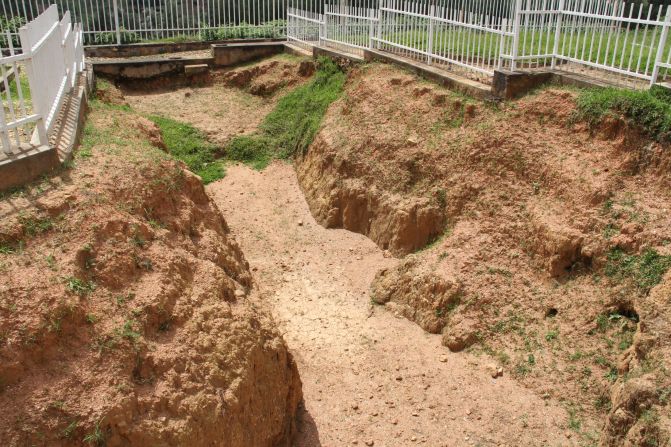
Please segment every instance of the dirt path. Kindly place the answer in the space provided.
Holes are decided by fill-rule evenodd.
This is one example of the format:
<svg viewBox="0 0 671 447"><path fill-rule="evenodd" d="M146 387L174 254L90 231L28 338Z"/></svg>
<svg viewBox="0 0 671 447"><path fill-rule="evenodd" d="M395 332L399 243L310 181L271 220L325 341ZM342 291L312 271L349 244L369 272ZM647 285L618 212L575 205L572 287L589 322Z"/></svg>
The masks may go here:
<svg viewBox="0 0 671 447"><path fill-rule="evenodd" d="M225 216L252 267L258 292L270 306L299 365L306 405L297 447L357 445L402 446L421 444L432 446L507 446L574 445L566 426L567 412L556 402L547 401L522 387L508 376L493 380L485 370L488 359L466 354L453 354L440 345L440 337L427 334L415 324L370 304L369 285L378 268L393 265L397 260L385 258L382 251L366 237L343 230L327 230L318 225L311 216L292 166L277 162L261 173L241 166L230 166L224 179L207 187Z"/></svg>

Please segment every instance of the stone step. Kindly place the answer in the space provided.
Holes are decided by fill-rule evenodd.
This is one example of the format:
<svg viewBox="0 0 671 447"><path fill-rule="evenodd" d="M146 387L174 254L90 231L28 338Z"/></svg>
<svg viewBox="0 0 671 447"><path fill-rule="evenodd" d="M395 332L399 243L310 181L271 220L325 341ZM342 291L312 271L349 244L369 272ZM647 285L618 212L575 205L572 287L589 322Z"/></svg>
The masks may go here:
<svg viewBox="0 0 671 447"><path fill-rule="evenodd" d="M184 73L187 75L191 75L203 73L208 72L209 68L208 64L196 64L192 65L185 65L184 68Z"/></svg>

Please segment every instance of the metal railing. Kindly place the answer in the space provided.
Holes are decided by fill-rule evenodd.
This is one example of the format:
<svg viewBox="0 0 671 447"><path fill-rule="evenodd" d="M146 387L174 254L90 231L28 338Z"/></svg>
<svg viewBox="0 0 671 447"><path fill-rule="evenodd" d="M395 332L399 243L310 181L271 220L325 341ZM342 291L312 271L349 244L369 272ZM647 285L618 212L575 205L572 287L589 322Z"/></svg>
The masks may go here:
<svg viewBox="0 0 671 447"><path fill-rule="evenodd" d="M66 13L60 21L57 6L53 5L19 30L22 52L16 52L11 38L8 37L8 56L0 56L0 72L4 89L0 93L1 104L0 110L0 140L3 152L9 156L28 147L48 144L48 136L56 121L67 94L76 83L77 77L84 67L84 54L81 28L78 24L72 25L70 14ZM8 75L11 71L13 79Z"/></svg>
<svg viewBox="0 0 671 447"><path fill-rule="evenodd" d="M619 0L351 0L321 5L316 1L294 0L290 12L292 26L288 27L288 39L310 45L321 43L358 53L364 48L373 48L457 70L481 79L490 79L495 69L560 69L591 74L641 87L667 81L671 73L671 41L668 36L671 25L671 6L637 4ZM309 28L312 32L300 36Z"/></svg>
<svg viewBox="0 0 671 447"><path fill-rule="evenodd" d="M240 38L284 38L286 34L286 0L2 0L0 12L7 19L0 22L6 29L16 38L16 25L33 19L52 3L56 4L61 12L70 11L74 21L81 23L85 45L125 44L149 41L176 39L187 40L218 40Z"/></svg>

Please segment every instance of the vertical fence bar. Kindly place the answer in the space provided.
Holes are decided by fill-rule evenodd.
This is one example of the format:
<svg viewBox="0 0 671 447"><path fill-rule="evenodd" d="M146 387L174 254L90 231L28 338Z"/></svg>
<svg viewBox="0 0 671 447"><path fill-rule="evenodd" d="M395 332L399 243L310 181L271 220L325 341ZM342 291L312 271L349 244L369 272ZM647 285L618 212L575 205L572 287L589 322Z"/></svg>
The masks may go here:
<svg viewBox="0 0 671 447"><path fill-rule="evenodd" d="M429 8L428 29L428 33L427 56L427 64L430 65L432 64L433 49L434 29L435 5L433 0Z"/></svg>
<svg viewBox="0 0 671 447"><path fill-rule="evenodd" d="M511 57L512 55L511 67L511 71L515 71L517 68L517 60L519 53L520 29L520 25L522 5L522 0L515 0L515 4L513 28L513 39Z"/></svg>
<svg viewBox="0 0 671 447"><path fill-rule="evenodd" d="M559 42L562 36L562 31L563 19L565 4L565 0L559 0L559 3L557 11L557 16L555 34L553 49L551 64L551 68L553 71L556 67L557 58L559 55Z"/></svg>
<svg viewBox="0 0 671 447"><path fill-rule="evenodd" d="M667 6L667 9L657 52L653 71L650 86L654 86L657 82L660 70L660 65L662 61L669 32L669 28L671 25L671 6Z"/></svg>
<svg viewBox="0 0 671 447"><path fill-rule="evenodd" d="M119 19L118 0L113 0L113 6L114 20L116 36L117 45L121 45L121 32L119 24Z"/></svg>

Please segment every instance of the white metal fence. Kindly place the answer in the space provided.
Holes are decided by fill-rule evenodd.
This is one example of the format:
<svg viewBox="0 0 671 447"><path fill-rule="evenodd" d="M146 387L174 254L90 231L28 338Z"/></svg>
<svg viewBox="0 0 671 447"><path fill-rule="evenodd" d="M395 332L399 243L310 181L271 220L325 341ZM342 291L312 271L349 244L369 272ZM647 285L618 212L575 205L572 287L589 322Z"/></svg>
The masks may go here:
<svg viewBox="0 0 671 447"><path fill-rule="evenodd" d="M8 19L0 24L12 33L16 39L17 25L33 18L48 8L51 3L56 4L61 12L69 10L75 22L82 23L85 45L124 44L165 39L204 40L216 40L240 38L283 38L286 34L286 0L0 0L2 7L0 14Z"/></svg>
<svg viewBox="0 0 671 447"><path fill-rule="evenodd" d="M77 76L84 69L84 54L81 28L79 24L72 25L71 16L67 12L60 21L57 8L54 4L19 30L22 53L16 53L11 38L8 42L9 55L0 57L0 72L4 89L0 94L2 105L0 109L0 140L4 154L11 154L23 149L28 145L48 145L48 135L56 121L66 95L76 83ZM13 71L13 80L7 75Z"/></svg>
<svg viewBox="0 0 671 447"><path fill-rule="evenodd" d="M671 6L634 3L616 0L351 0L321 5L319 1L295 0L290 9L289 39L311 45L321 42L326 45L343 47L351 52L360 52L362 48L374 48L457 70L485 80L490 79L495 69L557 69L595 74L601 77L643 86L668 81L671 74L671 40L668 36L671 25Z"/></svg>

